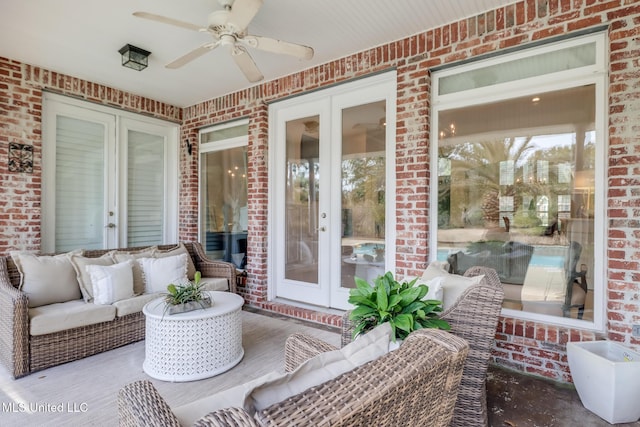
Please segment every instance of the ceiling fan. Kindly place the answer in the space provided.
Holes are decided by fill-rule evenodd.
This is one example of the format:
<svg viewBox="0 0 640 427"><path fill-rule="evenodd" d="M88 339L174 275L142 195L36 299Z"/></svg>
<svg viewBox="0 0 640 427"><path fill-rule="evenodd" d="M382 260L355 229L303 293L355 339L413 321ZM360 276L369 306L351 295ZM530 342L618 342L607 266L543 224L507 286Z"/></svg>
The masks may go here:
<svg viewBox="0 0 640 427"><path fill-rule="evenodd" d="M248 34L247 27L262 6L264 0L218 0L224 9L215 11L209 14L207 26L203 27L186 22L163 16L145 12L134 12L133 15L137 17L167 24L190 30L209 33L214 40L204 44L180 57L165 66L166 68L175 69L183 66L210 51L220 46L227 46L230 50L233 60L250 82L256 82L262 80L263 76L246 48L252 48L274 53L290 55L302 59L312 59L314 52L311 47L266 37Z"/></svg>

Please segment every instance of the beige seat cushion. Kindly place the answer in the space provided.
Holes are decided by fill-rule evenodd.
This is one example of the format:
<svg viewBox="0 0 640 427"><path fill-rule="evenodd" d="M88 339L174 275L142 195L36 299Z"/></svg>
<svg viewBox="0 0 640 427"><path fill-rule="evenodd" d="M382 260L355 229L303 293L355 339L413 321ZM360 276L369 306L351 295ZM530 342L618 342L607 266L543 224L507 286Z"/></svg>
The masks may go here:
<svg viewBox="0 0 640 427"><path fill-rule="evenodd" d="M391 327L388 322L380 325L339 350L322 353L306 361L293 371L275 379L270 380L254 388L245 401L244 408L249 411L259 411L308 389L328 381L363 364L376 359L389 352L389 344L391 337Z"/></svg>
<svg viewBox="0 0 640 427"><path fill-rule="evenodd" d="M30 335L42 335L103 322L114 320L116 309L110 305L99 305L87 303L82 299L60 303L56 303L29 309L30 327Z"/></svg>
<svg viewBox="0 0 640 427"><path fill-rule="evenodd" d="M472 277L466 277L448 273L440 264L432 261L422 275L422 280L429 281L441 277L443 309L446 310L453 305L461 294L470 286L480 283L483 279L485 275L481 275Z"/></svg>
<svg viewBox="0 0 640 427"><path fill-rule="evenodd" d="M203 277L201 281L204 290L209 291L228 291L229 289L228 279L224 278L211 278Z"/></svg>
<svg viewBox="0 0 640 427"><path fill-rule="evenodd" d="M230 407L243 407L252 414L257 410L263 409L309 388L326 382L354 368L388 353L391 331L390 323L386 323L376 328L339 350L319 354L303 363L293 372L284 374L276 372L272 372L248 382L203 398L179 407L171 408L181 425L191 425L200 418L212 411Z"/></svg>
<svg viewBox="0 0 640 427"><path fill-rule="evenodd" d="M152 293L150 294L144 294L121 300L114 302L113 305L116 309L116 317L122 317L134 313L141 312L145 304L159 298L163 295L159 293Z"/></svg>
<svg viewBox="0 0 640 427"><path fill-rule="evenodd" d="M183 253L187 255L187 276L189 280L193 280L195 275L196 269L192 259L188 251L183 243L180 243L176 248L165 250L158 250L154 255L154 257L159 258L178 255Z"/></svg>
<svg viewBox="0 0 640 427"><path fill-rule="evenodd" d="M178 407L170 408L182 426L191 426L199 419L205 415L216 410L234 407L243 407L246 396L257 386L280 377L284 374L273 371L265 375L247 382L202 398Z"/></svg>
<svg viewBox="0 0 640 427"><path fill-rule="evenodd" d="M73 254L69 255L69 259L76 273L76 277L83 297L86 302L93 302L93 290L90 276L86 269L87 265L98 265L105 266L112 265L115 263L112 252L108 252L100 257L85 257L80 254Z"/></svg>
<svg viewBox="0 0 640 427"><path fill-rule="evenodd" d="M21 276L20 290L27 294L29 301L27 305L31 308L49 304L71 301L81 298L81 293L74 269L69 259L69 255L78 251L52 256L39 256L32 253L13 250L10 254Z"/></svg>
<svg viewBox="0 0 640 427"><path fill-rule="evenodd" d="M118 263L128 260L136 260L141 258L152 257L157 250L157 245L137 251L113 251L112 255L115 262ZM142 270L140 266L137 262L134 262L133 269L134 290L134 294L137 295L144 293L145 288L145 284Z"/></svg>

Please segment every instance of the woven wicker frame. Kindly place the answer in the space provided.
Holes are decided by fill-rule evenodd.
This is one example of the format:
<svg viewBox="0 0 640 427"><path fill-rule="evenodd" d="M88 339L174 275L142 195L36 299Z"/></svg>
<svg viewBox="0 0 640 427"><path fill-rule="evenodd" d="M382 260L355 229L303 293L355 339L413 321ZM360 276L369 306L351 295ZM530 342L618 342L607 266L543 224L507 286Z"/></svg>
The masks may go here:
<svg viewBox="0 0 640 427"><path fill-rule="evenodd" d="M82 358L144 339L145 326L143 313L136 313L121 317L117 317L112 321L100 323L44 335L29 336L28 296L19 290L20 275L10 256L0 258L0 361L15 378L46 368ZM208 260L201 245L195 242L185 244L197 270L201 271L203 277L222 277L227 279L230 291L236 293L236 270L232 263ZM83 255L87 257L99 257L111 250L86 250ZM174 249L177 245L159 245L160 250ZM118 249L130 251L144 249L144 247Z"/></svg>
<svg viewBox="0 0 640 427"><path fill-rule="evenodd" d="M335 426L394 426L401 425L445 427L450 424L469 345L462 339L444 331L431 329L412 332L399 349L326 382L260 411L253 418L241 408L232 408L215 411L198 420L194 426ZM149 381L139 381L125 386L120 392L118 398L120 426L173 425L177 421L164 400ZM295 360L303 360L314 347L320 351L328 345L314 338L295 334L287 340L286 350L287 366L295 366Z"/></svg>
<svg viewBox="0 0 640 427"><path fill-rule="evenodd" d="M439 316L450 324L452 333L466 340L470 346L469 356L466 362L454 415L451 425L463 427L480 426L488 426L488 417L486 401L486 376L492 350L495 343L495 335L504 296L503 287L495 270L485 267L472 267L465 272L465 277L484 276L480 283L469 287L462 293L454 304ZM343 317L341 340L343 346L351 342L354 326L348 317L350 312L346 312Z"/></svg>

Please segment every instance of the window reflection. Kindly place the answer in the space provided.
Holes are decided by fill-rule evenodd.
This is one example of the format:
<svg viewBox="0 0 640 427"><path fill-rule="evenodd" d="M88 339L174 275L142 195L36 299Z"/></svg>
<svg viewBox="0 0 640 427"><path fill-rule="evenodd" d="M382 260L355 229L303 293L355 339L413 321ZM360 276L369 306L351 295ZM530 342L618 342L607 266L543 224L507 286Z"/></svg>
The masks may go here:
<svg viewBox="0 0 640 427"><path fill-rule="evenodd" d="M319 202L321 194L320 181L320 116L312 116L287 122L286 127L286 227L285 231L286 257L285 278L312 284L318 284L318 246Z"/></svg>
<svg viewBox="0 0 640 427"><path fill-rule="evenodd" d="M385 244L386 142L385 100L343 109L342 114L341 195L341 244L342 248L341 277L341 286L347 288L355 287L355 276L372 283L374 279L385 273L386 251Z"/></svg>
<svg viewBox="0 0 640 427"><path fill-rule="evenodd" d="M247 207L247 146L239 147L204 153L201 154L201 192L202 196L201 221L203 225L203 239L206 252L213 259L221 259L233 263L238 268L243 269L246 265L248 216Z"/></svg>
<svg viewBox="0 0 640 427"><path fill-rule="evenodd" d="M595 136L594 124L595 86L588 86L545 93L534 99L525 97L494 103L439 112L438 171L438 258L449 263L454 272L462 274L468 268L475 265L489 266L497 271L505 288L505 308L569 317L591 319L593 303L593 234L594 200Z"/></svg>

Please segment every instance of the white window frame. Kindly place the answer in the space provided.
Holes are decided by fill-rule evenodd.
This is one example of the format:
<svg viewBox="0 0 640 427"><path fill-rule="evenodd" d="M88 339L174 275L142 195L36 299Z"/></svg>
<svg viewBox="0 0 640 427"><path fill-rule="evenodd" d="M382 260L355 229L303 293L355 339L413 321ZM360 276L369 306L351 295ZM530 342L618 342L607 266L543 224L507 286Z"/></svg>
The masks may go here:
<svg viewBox="0 0 640 427"><path fill-rule="evenodd" d="M454 67L434 71L432 75L431 147L432 171L437 171L439 128L438 119L440 111L500 101L529 95L591 84L595 84L595 124L596 136L595 205L594 212L600 213L594 217L594 321L567 318L504 308L501 313L505 316L597 331L604 331L606 318L605 289L606 278L605 271L606 249L604 242L606 241L605 225L606 213L605 207L606 185L605 177L608 134L607 119L607 38L605 33L601 32L550 43ZM502 63L525 57L534 56L560 49L579 45L594 42L596 59L595 64L572 69L444 95L438 95L439 79L447 76ZM438 230L438 221L437 203L430 203L430 230ZM431 232L429 242L431 260L437 259L437 232ZM438 200L438 186L436 182L430 189L430 200Z"/></svg>

